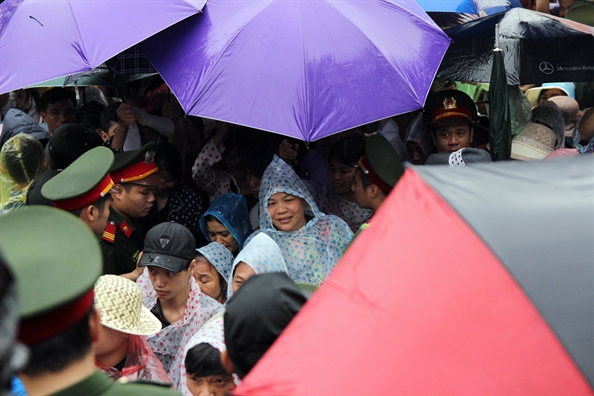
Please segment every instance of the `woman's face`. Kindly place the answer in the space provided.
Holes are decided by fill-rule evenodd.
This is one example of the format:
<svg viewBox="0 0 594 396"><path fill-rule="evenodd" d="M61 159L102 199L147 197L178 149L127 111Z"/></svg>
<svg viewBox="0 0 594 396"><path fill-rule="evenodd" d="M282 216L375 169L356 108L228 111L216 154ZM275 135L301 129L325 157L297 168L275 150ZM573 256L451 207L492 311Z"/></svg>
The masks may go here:
<svg viewBox="0 0 594 396"><path fill-rule="evenodd" d="M239 245L238 243L230 232L223 224L218 221L213 219L207 222L207 227L208 235L211 241L220 243L226 247L231 253L236 253L239 249Z"/></svg>
<svg viewBox="0 0 594 396"><path fill-rule="evenodd" d="M205 259L198 260L194 269L194 276L199 285L201 292L223 304L226 300L226 296L224 292L226 288L226 284L221 284L220 278L217 269Z"/></svg>
<svg viewBox="0 0 594 396"><path fill-rule="evenodd" d="M230 374L199 377L189 373L187 373L187 387L193 396L224 396L229 391L233 390L235 386L233 378Z"/></svg>
<svg viewBox="0 0 594 396"><path fill-rule="evenodd" d="M269 197L267 204L269 213L272 219L272 223L276 229L281 231L290 232L298 230L306 224L305 211L305 202L302 198L283 192L278 192Z"/></svg>
<svg viewBox="0 0 594 396"><path fill-rule="evenodd" d="M233 277L232 290L234 294L237 292L244 282L252 276L256 274L255 270L250 266L246 263L242 261L236 266Z"/></svg>
<svg viewBox="0 0 594 396"><path fill-rule="evenodd" d="M330 162L328 168L328 175L329 179L333 186L336 192L339 196L350 195L352 191L351 187L354 181L354 175L356 168L342 164L334 158Z"/></svg>

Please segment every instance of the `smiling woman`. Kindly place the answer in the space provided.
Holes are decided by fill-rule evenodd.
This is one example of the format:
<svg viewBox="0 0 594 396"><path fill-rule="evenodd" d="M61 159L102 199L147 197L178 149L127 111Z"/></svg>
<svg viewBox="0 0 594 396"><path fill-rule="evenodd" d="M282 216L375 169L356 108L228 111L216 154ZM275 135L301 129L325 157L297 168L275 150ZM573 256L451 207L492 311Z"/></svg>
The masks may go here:
<svg viewBox="0 0 594 396"><path fill-rule="evenodd" d="M258 233L264 232L273 239L279 246L287 266L289 275L293 281L314 284L320 284L330 272L342 255L342 251L352 236L352 231L343 220L335 216L322 213L318 208L309 190L289 165L279 158L275 156L273 160L264 173L260 190L260 230L250 236L246 242L247 245Z"/></svg>

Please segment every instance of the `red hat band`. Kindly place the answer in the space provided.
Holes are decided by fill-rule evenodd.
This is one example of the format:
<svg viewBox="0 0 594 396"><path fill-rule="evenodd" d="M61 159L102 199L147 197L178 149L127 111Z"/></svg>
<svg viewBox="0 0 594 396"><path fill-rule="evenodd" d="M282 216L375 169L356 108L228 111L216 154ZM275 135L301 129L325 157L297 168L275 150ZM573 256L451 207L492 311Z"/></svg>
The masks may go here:
<svg viewBox="0 0 594 396"><path fill-rule="evenodd" d="M79 209L91 204L109 193L114 185L113 180L108 173L103 180L96 186L86 193L80 196L65 200L53 201L52 203L54 207L62 210L71 211Z"/></svg>
<svg viewBox="0 0 594 396"><path fill-rule="evenodd" d="M443 103L443 107L434 111L431 117L430 125L432 128L435 124L437 122L444 119L458 117L466 119L471 123L473 123L473 116L471 110L463 106L457 106L456 101L453 97L444 99Z"/></svg>
<svg viewBox="0 0 594 396"><path fill-rule="evenodd" d="M369 163L366 155L361 157L358 163L359 166L365 175L370 179L373 184L377 185L380 189L386 193L389 193L391 190L393 188L383 181L378 175L374 173Z"/></svg>
<svg viewBox="0 0 594 396"><path fill-rule="evenodd" d="M112 173L111 176L114 182L118 184L140 180L145 178L157 172L158 168L154 161L148 162L143 161L119 170Z"/></svg>
<svg viewBox="0 0 594 396"><path fill-rule="evenodd" d="M59 334L74 324L86 314L92 306L94 299L94 289L92 289L81 297L70 303L56 310L51 311L35 318L22 320L19 327L18 340L27 345L34 344L43 341Z"/></svg>

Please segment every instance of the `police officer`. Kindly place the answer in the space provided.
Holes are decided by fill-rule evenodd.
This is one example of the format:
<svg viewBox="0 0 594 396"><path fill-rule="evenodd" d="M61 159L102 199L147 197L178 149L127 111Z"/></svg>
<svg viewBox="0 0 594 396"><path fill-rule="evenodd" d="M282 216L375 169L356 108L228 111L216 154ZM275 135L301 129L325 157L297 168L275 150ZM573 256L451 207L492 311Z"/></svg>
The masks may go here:
<svg viewBox="0 0 594 396"><path fill-rule="evenodd" d="M67 211L78 217L89 226L95 235L102 236L108 220L110 206L112 199L111 194L114 184L110 176L109 171L114 161L114 156L111 150L105 147L97 147L86 152L64 170L45 183L40 191L44 198L49 199L54 207Z"/></svg>
<svg viewBox="0 0 594 396"><path fill-rule="evenodd" d="M28 394L81 395L174 395L179 393L171 389L147 384L125 384L114 382L94 367L94 346L101 330L99 313L93 306L93 286L102 269L101 252L96 239L86 225L75 217L56 209L43 206L34 206L5 214L0 225L0 247L17 283L20 318L18 340L28 346L30 356L28 362L18 373ZM61 233L54 233L57 228Z"/></svg>
<svg viewBox="0 0 594 396"><path fill-rule="evenodd" d="M157 185L163 182L158 172L158 168L154 160L154 154L158 147L158 143L149 143L138 150L123 153L116 156L110 171L111 177L115 183L112 195L113 200L110 209L109 218L102 237L101 246L104 256L104 274L122 275L135 281L142 271L137 270L136 264L140 253L143 249L144 237L138 218L147 216L155 201L155 190Z"/></svg>
<svg viewBox="0 0 594 396"><path fill-rule="evenodd" d="M470 147L474 136L474 130L473 126L477 116L476 106L472 99L464 92L456 90L445 90L438 92L429 98L424 109L423 119L427 126L431 127L431 133L433 141L438 153L445 152L454 152L460 149Z"/></svg>
<svg viewBox="0 0 594 396"><path fill-rule="evenodd" d="M376 211L383 202L391 190L404 172L402 164L396 152L388 140L383 135L375 134L367 138L365 144L365 155L359 159L354 177L353 189L356 201L359 207Z"/></svg>

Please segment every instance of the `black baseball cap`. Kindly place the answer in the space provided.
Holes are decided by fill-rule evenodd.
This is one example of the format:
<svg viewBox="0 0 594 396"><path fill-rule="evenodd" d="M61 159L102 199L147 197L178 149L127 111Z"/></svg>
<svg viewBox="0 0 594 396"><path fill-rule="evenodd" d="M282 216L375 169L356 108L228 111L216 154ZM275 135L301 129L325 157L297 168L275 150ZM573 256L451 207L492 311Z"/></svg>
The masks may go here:
<svg viewBox="0 0 594 396"><path fill-rule="evenodd" d="M142 257L138 265L139 267L150 266L160 267L172 272L178 273L188 268L189 264L195 257L196 245L195 240L191 232L184 226L180 224L172 222L165 222L157 225L150 229L145 238L145 245Z"/></svg>

